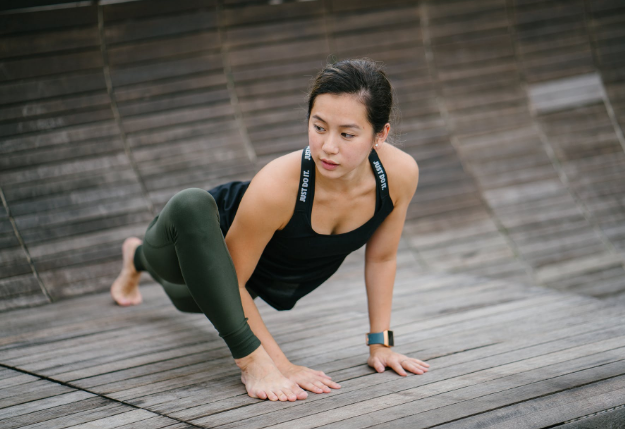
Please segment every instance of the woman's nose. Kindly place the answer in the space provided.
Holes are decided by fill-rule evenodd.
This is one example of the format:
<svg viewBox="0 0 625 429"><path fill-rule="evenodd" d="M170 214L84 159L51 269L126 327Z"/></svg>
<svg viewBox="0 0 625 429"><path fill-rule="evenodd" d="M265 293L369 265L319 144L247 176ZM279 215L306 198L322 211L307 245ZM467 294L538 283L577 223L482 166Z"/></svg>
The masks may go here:
<svg viewBox="0 0 625 429"><path fill-rule="evenodd" d="M325 152L329 154L333 154L338 153L338 147L333 140L333 136L328 136L324 141L322 148Z"/></svg>

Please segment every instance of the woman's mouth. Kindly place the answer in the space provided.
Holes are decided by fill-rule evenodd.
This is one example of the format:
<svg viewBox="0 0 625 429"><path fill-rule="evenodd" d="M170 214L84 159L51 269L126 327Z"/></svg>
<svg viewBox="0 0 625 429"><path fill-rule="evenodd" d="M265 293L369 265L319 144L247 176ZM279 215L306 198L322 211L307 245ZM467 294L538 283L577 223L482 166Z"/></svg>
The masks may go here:
<svg viewBox="0 0 625 429"><path fill-rule="evenodd" d="M337 168L338 166L338 164L334 163L333 162L329 160L321 159L322 166L326 169L329 170L333 170Z"/></svg>

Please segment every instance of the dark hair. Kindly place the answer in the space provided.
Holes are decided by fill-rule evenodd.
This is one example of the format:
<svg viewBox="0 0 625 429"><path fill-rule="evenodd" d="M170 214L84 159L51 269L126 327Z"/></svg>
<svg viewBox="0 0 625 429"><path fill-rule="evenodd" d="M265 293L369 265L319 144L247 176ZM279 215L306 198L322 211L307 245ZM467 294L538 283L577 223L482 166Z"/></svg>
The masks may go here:
<svg viewBox="0 0 625 429"><path fill-rule="evenodd" d="M383 130L385 124L390 122L391 116L395 116L396 110L393 104L393 89L381 65L368 58L361 59L349 59L327 64L315 77L309 90L308 101L308 112L307 119L309 120L316 96L323 94L354 94L366 107L368 121L372 125L375 135Z"/></svg>

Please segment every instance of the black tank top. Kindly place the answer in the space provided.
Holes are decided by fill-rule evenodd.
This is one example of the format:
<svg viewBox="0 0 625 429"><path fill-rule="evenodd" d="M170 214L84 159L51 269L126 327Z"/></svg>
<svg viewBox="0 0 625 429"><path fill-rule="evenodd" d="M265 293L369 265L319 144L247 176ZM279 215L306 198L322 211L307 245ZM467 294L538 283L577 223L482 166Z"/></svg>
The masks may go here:
<svg viewBox="0 0 625 429"><path fill-rule="evenodd" d="M388 215L394 208L389 192L385 171L375 151L370 151L369 160L375 174L377 187L376 194L376 208L374 216L358 228L347 233L327 235L315 233L311 225L311 217L315 186L315 165L308 146L302 153L300 180L295 210L288 224L281 230L277 230L266 246L253 273L245 286L277 310L291 310L299 299L311 292L336 272L347 255L363 246ZM216 200L219 210L221 230L225 236L234 219L240 202L250 182L235 181L222 184L208 191Z"/></svg>

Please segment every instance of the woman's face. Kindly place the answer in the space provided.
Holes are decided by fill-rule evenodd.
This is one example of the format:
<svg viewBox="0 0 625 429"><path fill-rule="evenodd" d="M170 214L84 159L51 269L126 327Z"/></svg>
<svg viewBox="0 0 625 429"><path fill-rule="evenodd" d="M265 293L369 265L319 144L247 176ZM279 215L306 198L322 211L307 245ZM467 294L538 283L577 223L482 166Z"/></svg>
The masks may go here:
<svg viewBox="0 0 625 429"><path fill-rule="evenodd" d="M375 143L372 125L367 121L366 107L351 94L321 94L316 97L310 116L308 126L309 143L312 157L320 173L330 178L343 177L353 171L366 160Z"/></svg>

